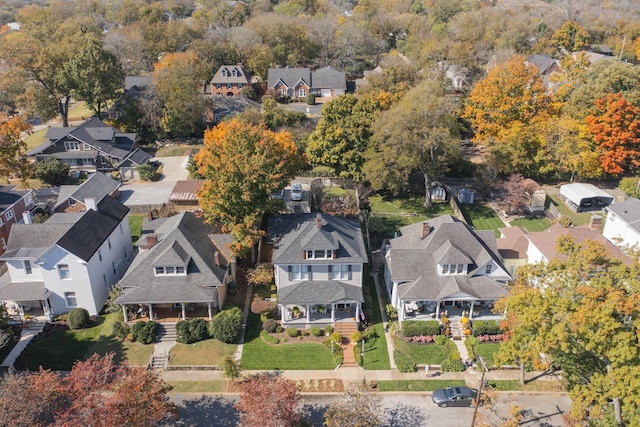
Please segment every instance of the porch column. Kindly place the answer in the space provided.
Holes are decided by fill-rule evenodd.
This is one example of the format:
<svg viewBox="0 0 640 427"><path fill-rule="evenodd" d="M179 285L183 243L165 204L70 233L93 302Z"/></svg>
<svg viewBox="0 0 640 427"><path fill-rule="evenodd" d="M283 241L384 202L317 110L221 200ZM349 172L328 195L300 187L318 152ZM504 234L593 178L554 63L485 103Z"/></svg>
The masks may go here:
<svg viewBox="0 0 640 427"><path fill-rule="evenodd" d="M332 303L331 306L331 319L332 323L335 322L335 303Z"/></svg>
<svg viewBox="0 0 640 427"><path fill-rule="evenodd" d="M53 314L52 316L51 308L49 303L48 298L43 300L43 306L44 314L47 315L50 321L53 319Z"/></svg>
<svg viewBox="0 0 640 427"><path fill-rule="evenodd" d="M470 305L469 314L469 319L472 319L474 311L473 312L475 300L472 300Z"/></svg>
<svg viewBox="0 0 640 427"><path fill-rule="evenodd" d="M186 311L185 304L183 303L179 303L181 304L182 320L186 320Z"/></svg>
<svg viewBox="0 0 640 427"><path fill-rule="evenodd" d="M128 321L128 317L127 312L126 305L123 305L121 306L123 311L124 322L127 323Z"/></svg>
<svg viewBox="0 0 640 427"><path fill-rule="evenodd" d="M154 315L152 306L154 306L150 303L148 304L149 312L149 319L153 321L154 320Z"/></svg>
<svg viewBox="0 0 640 427"><path fill-rule="evenodd" d="M309 323L311 319L310 318L310 306L308 303L306 306L306 321Z"/></svg>
<svg viewBox="0 0 640 427"><path fill-rule="evenodd" d="M24 308L22 304L23 303L18 303L18 312L22 322L26 321L25 320L25 315Z"/></svg>
<svg viewBox="0 0 640 427"><path fill-rule="evenodd" d="M356 306L355 315L357 323L358 322L360 322L360 303L357 303Z"/></svg>
<svg viewBox="0 0 640 427"><path fill-rule="evenodd" d="M212 320L212 303L210 302L207 303L208 307L208 312L209 320Z"/></svg>
<svg viewBox="0 0 640 427"><path fill-rule="evenodd" d="M436 319L439 319L440 317L440 301L436 301Z"/></svg>

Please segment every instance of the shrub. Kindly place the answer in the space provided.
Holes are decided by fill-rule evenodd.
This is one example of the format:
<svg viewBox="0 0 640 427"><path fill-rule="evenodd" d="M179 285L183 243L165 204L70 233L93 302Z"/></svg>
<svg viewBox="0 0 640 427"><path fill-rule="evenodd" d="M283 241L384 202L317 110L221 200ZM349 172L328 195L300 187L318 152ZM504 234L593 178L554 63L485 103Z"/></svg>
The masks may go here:
<svg viewBox="0 0 640 427"><path fill-rule="evenodd" d="M181 343L188 344L204 340L208 338L209 336L207 328L207 322L202 319L190 319L185 321L179 321L176 325L177 336L176 340Z"/></svg>
<svg viewBox="0 0 640 427"><path fill-rule="evenodd" d="M480 343L485 342L497 342L504 341L504 334L487 335L485 334L486 335L481 335L477 337L477 338Z"/></svg>
<svg viewBox="0 0 640 427"><path fill-rule="evenodd" d="M159 179L159 177L154 167L148 163L146 163L137 167L137 169L140 179L144 181L155 181Z"/></svg>
<svg viewBox="0 0 640 427"><path fill-rule="evenodd" d="M67 319L67 323L70 329L80 329L86 327L89 321L89 314L87 310L83 308L74 308L68 312Z"/></svg>
<svg viewBox="0 0 640 427"><path fill-rule="evenodd" d="M241 330L242 313L238 307L234 307L229 309L221 311L211 321L209 325L209 332L212 337L226 343L231 343L235 341Z"/></svg>
<svg viewBox="0 0 640 427"><path fill-rule="evenodd" d="M297 328L293 327L288 327L286 330L288 336L293 337L295 337L299 335L299 331Z"/></svg>
<svg viewBox="0 0 640 427"><path fill-rule="evenodd" d="M441 365L441 370L445 372L461 372L465 370L464 364L463 364L462 360L458 358L459 359L448 359L442 362Z"/></svg>
<svg viewBox="0 0 640 427"><path fill-rule="evenodd" d="M153 321L141 321L134 324L132 328L132 341L136 341L140 342L144 344L149 344L153 342L155 337L155 333L157 324Z"/></svg>
<svg viewBox="0 0 640 427"><path fill-rule="evenodd" d="M388 319L393 321L398 319L398 315L396 307L395 309L392 304L387 304L385 307L385 309L387 316Z"/></svg>
<svg viewBox="0 0 640 427"><path fill-rule="evenodd" d="M363 338L363 334L359 331L354 331L351 335L351 342L356 343L360 342Z"/></svg>
<svg viewBox="0 0 640 427"><path fill-rule="evenodd" d="M306 97L306 104L309 105L315 105L316 100L315 99L315 95L313 94L308 94Z"/></svg>
<svg viewBox="0 0 640 427"><path fill-rule="evenodd" d="M397 350L395 350L393 354L395 363L397 367L400 372L415 372L417 368L415 363L410 357L403 353Z"/></svg>
<svg viewBox="0 0 640 427"><path fill-rule="evenodd" d="M282 333L284 330L284 328L279 324L276 326L275 333Z"/></svg>
<svg viewBox="0 0 640 427"><path fill-rule="evenodd" d="M566 215L562 215L559 220L560 225L566 228L570 227L572 223L572 219L571 217Z"/></svg>
<svg viewBox="0 0 640 427"><path fill-rule="evenodd" d="M477 320L473 322L472 328L474 336L485 335L495 335L500 333L500 328L498 323L494 320L482 321L484 320Z"/></svg>
<svg viewBox="0 0 640 427"><path fill-rule="evenodd" d="M411 343L412 342L421 343L432 343L434 342L436 337L434 336L428 335L425 335L421 336L415 336L410 338Z"/></svg>
<svg viewBox="0 0 640 427"><path fill-rule="evenodd" d="M332 341L339 345L341 345L342 341L343 338L341 334L337 332L334 332L330 334L329 341Z"/></svg>
<svg viewBox="0 0 640 427"><path fill-rule="evenodd" d="M118 321L113 324L113 327L112 334L121 339L126 339L127 335L131 333L131 327L127 324L124 322Z"/></svg>
<svg viewBox="0 0 640 427"><path fill-rule="evenodd" d="M372 339L374 339L378 337L376 330L373 328L368 328L370 329L366 329L363 333L363 339L367 340L368 341Z"/></svg>
<svg viewBox="0 0 640 427"><path fill-rule="evenodd" d="M311 333L307 330L302 330L301 333L301 337L308 337L310 334Z"/></svg>
<svg viewBox="0 0 640 427"><path fill-rule="evenodd" d="M410 320L408 321L402 321L402 332L405 337L409 337L427 335L440 335L440 326L438 320L424 321L416 321Z"/></svg>
<svg viewBox="0 0 640 427"><path fill-rule="evenodd" d="M332 334L334 331L334 327L330 325L325 327L325 333Z"/></svg>
<svg viewBox="0 0 640 427"><path fill-rule="evenodd" d="M252 313L258 314L262 314L270 312L274 308L276 304L274 302L268 301L256 294L253 299L251 305L251 309Z"/></svg>
<svg viewBox="0 0 640 427"><path fill-rule="evenodd" d="M67 164L59 160L51 158L47 158L46 160L37 162L36 164L34 173L37 178L44 182L53 186L58 186L67 182L69 176L70 166Z"/></svg>
<svg viewBox="0 0 640 427"><path fill-rule="evenodd" d="M264 322L262 326L264 331L268 333L274 333L276 330L278 326L278 322L274 319L270 319L265 322Z"/></svg>
<svg viewBox="0 0 640 427"><path fill-rule="evenodd" d="M435 343L438 345L446 345L446 344L448 340L446 336L442 335L438 335L435 339Z"/></svg>
<svg viewBox="0 0 640 427"><path fill-rule="evenodd" d="M322 336L323 332L323 331L321 328L317 327L311 327L310 330L311 335L312 335L316 337Z"/></svg>
<svg viewBox="0 0 640 427"><path fill-rule="evenodd" d="M271 344L277 344L279 343L279 339L278 338L268 334L266 331L261 331L260 334L261 338L265 341Z"/></svg>

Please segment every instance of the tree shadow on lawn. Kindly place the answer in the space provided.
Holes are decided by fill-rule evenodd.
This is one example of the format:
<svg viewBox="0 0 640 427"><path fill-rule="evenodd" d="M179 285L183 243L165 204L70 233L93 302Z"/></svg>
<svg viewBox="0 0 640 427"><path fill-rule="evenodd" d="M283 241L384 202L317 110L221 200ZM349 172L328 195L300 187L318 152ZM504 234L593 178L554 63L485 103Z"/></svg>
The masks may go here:
<svg viewBox="0 0 640 427"><path fill-rule="evenodd" d="M203 396L193 399L185 400L177 405L178 413L178 418L175 420L168 420L160 426L201 426L234 427L239 424L239 415L234 406L234 402L220 397Z"/></svg>

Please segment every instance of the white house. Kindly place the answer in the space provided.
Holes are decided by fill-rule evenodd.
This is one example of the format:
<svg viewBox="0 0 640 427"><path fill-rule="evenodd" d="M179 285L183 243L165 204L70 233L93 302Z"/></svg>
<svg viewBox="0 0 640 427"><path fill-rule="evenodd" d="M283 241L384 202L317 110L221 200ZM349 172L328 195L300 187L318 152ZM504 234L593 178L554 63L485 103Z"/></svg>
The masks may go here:
<svg viewBox="0 0 640 427"><path fill-rule="evenodd" d="M609 206L607 209L607 214L604 227L603 234L609 241L620 247L631 247L635 246L640 248L640 200L636 198L631 198L619 204Z"/></svg>
<svg viewBox="0 0 640 427"><path fill-rule="evenodd" d="M127 260L133 253L131 233L127 216L130 209L111 197L105 197L97 205L93 199L85 199L87 210L83 212L55 214L44 224L34 224L27 218L24 224L15 224L11 230L7 250L0 258L7 263L8 272L0 278L0 299L22 315L28 310L35 309L31 314L38 315L42 313L50 318L76 307L86 308L92 316L99 313L107 299L110 289L125 272Z"/></svg>

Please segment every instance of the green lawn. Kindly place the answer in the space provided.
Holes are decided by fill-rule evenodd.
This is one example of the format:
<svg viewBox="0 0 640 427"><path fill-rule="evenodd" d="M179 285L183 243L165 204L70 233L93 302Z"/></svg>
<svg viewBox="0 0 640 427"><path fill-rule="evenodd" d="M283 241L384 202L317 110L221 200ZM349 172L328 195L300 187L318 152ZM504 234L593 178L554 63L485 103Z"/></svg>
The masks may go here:
<svg viewBox="0 0 640 427"><path fill-rule="evenodd" d="M35 148L42 144L45 140L45 136L47 132L47 127L39 130L24 138L24 141L27 145L27 150Z"/></svg>
<svg viewBox="0 0 640 427"><path fill-rule="evenodd" d="M193 150L198 150L205 147L203 144L191 144L187 145L168 145L161 148L156 152L156 157L164 157L183 156L187 156Z"/></svg>
<svg viewBox="0 0 640 427"><path fill-rule="evenodd" d="M320 343L306 343L268 344L260 338L261 323L259 316L253 313L249 313L242 358L242 368L250 370L315 370L323 370L334 369L336 366L330 349Z"/></svg>
<svg viewBox="0 0 640 427"><path fill-rule="evenodd" d="M475 354L483 358L488 367L494 367L494 354L498 351L500 344L498 343L482 343L475 346L474 349Z"/></svg>
<svg viewBox="0 0 640 427"><path fill-rule="evenodd" d="M337 186L333 186L331 187L322 187L322 193L324 198L334 198L334 197L338 198L347 196L351 196L355 201L355 190L349 189L345 189L341 187Z"/></svg>
<svg viewBox="0 0 640 427"><path fill-rule="evenodd" d="M390 369L390 363L388 355L387 345L378 301L378 296L373 283L373 278L369 275L367 269L366 276L367 280L365 286L369 286L371 293L373 317L373 325L372 327L375 332L375 338L365 342L365 349L363 361L363 368L370 370L386 370Z"/></svg>
<svg viewBox="0 0 640 427"><path fill-rule="evenodd" d="M380 195L373 195L368 197L372 213L407 214L417 214L427 216L437 216L453 212L448 202L434 202L432 206L428 208L424 206L424 198L415 196L391 198L386 198Z"/></svg>
<svg viewBox="0 0 640 427"><path fill-rule="evenodd" d="M481 204L475 204L471 205L467 204L459 204L460 208L465 219L468 223L478 230L494 230L496 237L500 236L499 228L505 227L504 222L499 217L495 211L489 207Z"/></svg>
<svg viewBox="0 0 640 427"><path fill-rule="evenodd" d="M416 344L408 343L398 337L394 337L395 348L413 359L416 364L434 364L439 365L447 357L449 352L447 347L443 345L429 344Z"/></svg>
<svg viewBox="0 0 640 427"><path fill-rule="evenodd" d="M568 216L572 218L573 225L577 226L581 225L588 224L593 213L579 213L572 210L556 195L548 195L547 197L551 199L551 204L555 205L558 209L562 215Z"/></svg>
<svg viewBox="0 0 640 427"><path fill-rule="evenodd" d="M174 366L178 366L221 365L226 356L233 353L237 349L237 344L226 344L214 339L206 340L191 344L177 344L170 349L170 358L169 365Z"/></svg>
<svg viewBox="0 0 640 427"><path fill-rule="evenodd" d="M142 228L142 224L145 216L144 214L129 214L129 218L130 230L132 237L132 243L135 245L141 235Z"/></svg>
<svg viewBox="0 0 640 427"><path fill-rule="evenodd" d="M226 391L227 385L227 381L168 381L167 383L172 387L171 392L176 393L221 393Z"/></svg>
<svg viewBox="0 0 640 427"><path fill-rule="evenodd" d="M46 369L61 370L70 370L75 360L85 360L94 353L105 354L112 351L116 353L116 361L140 366L148 363L153 351L153 345L145 345L138 343L125 342L111 335L113 324L118 318L117 312L100 317L96 325L89 328L77 330L68 330L55 333L31 345L19 358L15 365L21 369L36 370L41 366Z"/></svg>
<svg viewBox="0 0 640 427"><path fill-rule="evenodd" d="M510 221L511 226L519 226L525 229L530 232L536 232L545 230L551 226L551 222L548 218L543 217L539 218L520 218Z"/></svg>
<svg viewBox="0 0 640 427"><path fill-rule="evenodd" d="M411 392L424 391L433 391L437 389L455 386L466 386L466 382L463 380L392 380L388 381L377 381L377 389L384 392L387 391Z"/></svg>
<svg viewBox="0 0 640 427"><path fill-rule="evenodd" d="M78 121L87 119L95 115L95 112L88 108L84 101L76 101L69 104L68 119L70 121Z"/></svg>

